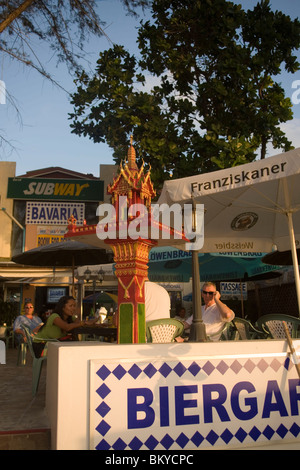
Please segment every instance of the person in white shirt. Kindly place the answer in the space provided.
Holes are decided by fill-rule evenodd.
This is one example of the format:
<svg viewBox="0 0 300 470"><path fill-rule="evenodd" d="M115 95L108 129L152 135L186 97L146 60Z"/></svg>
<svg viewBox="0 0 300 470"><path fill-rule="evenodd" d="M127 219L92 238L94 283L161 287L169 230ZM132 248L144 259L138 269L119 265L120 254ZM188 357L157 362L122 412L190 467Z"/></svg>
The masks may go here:
<svg viewBox="0 0 300 470"><path fill-rule="evenodd" d="M216 285L211 282L207 282L203 285L202 292L202 298L204 302L204 305L202 305L202 320L205 325L206 329L206 334L209 336L214 335L221 331L225 323L233 320L235 315L233 311L220 300L221 295L216 289ZM189 329L192 323L193 319L193 314L184 323L185 329ZM214 341L218 341L220 339L221 333L217 335L210 338Z"/></svg>
<svg viewBox="0 0 300 470"><path fill-rule="evenodd" d="M145 320L146 322L158 319L166 318L170 318L170 312L171 306L170 297L166 289L159 285L150 281L146 281L144 286L145 300ZM113 324L118 327L118 316L116 311L113 316Z"/></svg>
<svg viewBox="0 0 300 470"><path fill-rule="evenodd" d="M145 314L146 322L158 319L166 318L170 318L170 307L171 309L170 301L170 297L166 289L159 285L149 281L145 281Z"/></svg>

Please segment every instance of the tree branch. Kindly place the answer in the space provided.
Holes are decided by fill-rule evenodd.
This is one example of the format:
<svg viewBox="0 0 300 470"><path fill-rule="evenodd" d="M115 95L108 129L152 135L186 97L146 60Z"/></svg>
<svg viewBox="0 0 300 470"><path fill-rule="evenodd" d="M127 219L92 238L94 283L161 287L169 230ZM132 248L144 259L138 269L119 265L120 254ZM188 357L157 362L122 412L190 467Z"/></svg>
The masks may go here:
<svg viewBox="0 0 300 470"><path fill-rule="evenodd" d="M0 25L0 33L1 33L17 18L36 0L25 0L20 6L12 11L8 16Z"/></svg>

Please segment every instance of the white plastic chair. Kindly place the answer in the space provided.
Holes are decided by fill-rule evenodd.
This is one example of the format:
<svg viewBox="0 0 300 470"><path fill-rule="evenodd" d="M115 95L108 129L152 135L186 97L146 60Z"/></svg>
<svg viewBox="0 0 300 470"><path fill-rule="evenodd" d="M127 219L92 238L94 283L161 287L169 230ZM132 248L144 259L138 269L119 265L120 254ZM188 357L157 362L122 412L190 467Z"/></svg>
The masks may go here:
<svg viewBox="0 0 300 470"><path fill-rule="evenodd" d="M170 343L174 341L176 337L181 335L183 333L184 327L183 323L178 320L170 318L165 318L163 319L159 319L150 321L146 323L146 334L148 343Z"/></svg>
<svg viewBox="0 0 300 470"><path fill-rule="evenodd" d="M0 364L6 364L6 346L4 341L0 340Z"/></svg>

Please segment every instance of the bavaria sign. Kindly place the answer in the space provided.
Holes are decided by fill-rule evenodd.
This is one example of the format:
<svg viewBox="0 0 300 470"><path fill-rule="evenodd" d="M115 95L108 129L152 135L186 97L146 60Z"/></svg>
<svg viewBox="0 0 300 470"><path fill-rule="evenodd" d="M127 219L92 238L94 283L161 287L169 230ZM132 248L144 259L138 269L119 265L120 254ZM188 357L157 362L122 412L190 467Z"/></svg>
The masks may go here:
<svg viewBox="0 0 300 470"><path fill-rule="evenodd" d="M43 202L38 202L28 201L26 204L26 216L25 223L28 224L51 225L68 225L68 219L72 216L75 218L78 224L82 225L84 221L85 206L84 203L72 203L50 202L49 203Z"/></svg>

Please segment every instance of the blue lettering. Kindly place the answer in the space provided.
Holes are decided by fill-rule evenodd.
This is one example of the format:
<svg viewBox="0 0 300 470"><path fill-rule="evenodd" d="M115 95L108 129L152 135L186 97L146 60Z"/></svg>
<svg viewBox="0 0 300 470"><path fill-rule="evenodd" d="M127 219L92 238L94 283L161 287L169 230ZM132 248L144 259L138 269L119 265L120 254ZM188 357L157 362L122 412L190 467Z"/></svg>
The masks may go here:
<svg viewBox="0 0 300 470"><path fill-rule="evenodd" d="M67 220L66 212L67 212L66 208L61 208L61 221L62 219Z"/></svg>
<svg viewBox="0 0 300 470"><path fill-rule="evenodd" d="M279 388L278 384L276 380L271 380L273 381L268 381L265 399L262 416L262 418L269 418L271 412L276 411L280 412L280 416L288 416L287 410L285 406L284 401ZM276 401L272 404L272 399L273 393Z"/></svg>
<svg viewBox="0 0 300 470"><path fill-rule="evenodd" d="M49 209L51 208L47 208L47 218L50 219L51 219L52 216L53 208Z"/></svg>
<svg viewBox="0 0 300 470"><path fill-rule="evenodd" d="M227 395L226 387L221 384L209 384L207 385L203 385L203 397L204 419L204 423L209 423L213 422L212 409L215 408L222 422L223 421L230 421L229 416L223 404L226 401ZM218 397L213 400L212 395L213 391L214 392L218 393Z"/></svg>
<svg viewBox="0 0 300 470"><path fill-rule="evenodd" d="M168 387L160 387L159 391L160 393L160 424L162 427L165 426L169 426L169 402Z"/></svg>
<svg viewBox="0 0 300 470"><path fill-rule="evenodd" d="M269 380L267 384L262 409L259 409L259 402L255 385L248 381L242 381L235 384L230 393L223 384L202 384L202 395L203 403L199 405L198 400L199 386L195 384L189 385L180 385L172 387L164 386L158 387L156 400L157 404L157 417L160 427L167 427L172 425L174 415L175 426L198 425L201 421L199 409L203 410L203 423L212 423L219 419L222 422L231 421L229 410L236 419L246 421L255 418L259 413L262 419L270 418L272 412L277 412L282 417L289 417L286 405L284 401L285 397L276 380ZM153 425L156 417L155 407L152 406L154 399L154 394L150 388L133 388L127 390L127 407L128 415L127 419L128 429L148 428ZM300 379L288 379L290 410L291 416L299 415L300 389ZM170 397L174 392L174 402Z"/></svg>
<svg viewBox="0 0 300 470"><path fill-rule="evenodd" d="M137 389L128 389L127 394L128 402L128 429L143 428L149 427L153 424L155 417L154 409L150 406L153 401L153 394L151 390L147 388L139 388ZM138 412L142 412L145 416L142 418L138 419ZM137 398L141 397L145 400L141 403L137 403Z"/></svg>
<svg viewBox="0 0 300 470"><path fill-rule="evenodd" d="M36 207L32 207L32 213L31 215L32 219L38 219L38 208Z"/></svg>
<svg viewBox="0 0 300 470"><path fill-rule="evenodd" d="M189 399L191 400L184 400L184 394L193 393L197 393L198 389L198 385L194 385L190 386L175 386L175 405L176 425L199 424L199 415L191 415L185 416L184 412L185 408L197 407L197 400Z"/></svg>
<svg viewBox="0 0 300 470"><path fill-rule="evenodd" d="M231 404L232 410L234 414L238 419L243 420L249 420L253 418L258 412L257 399L256 397L249 398L245 398L244 404L249 407L248 411L242 411L240 407L239 398L240 392L245 389L249 393L253 392L257 389L249 382L244 382L240 382L235 385L232 390L231 399Z"/></svg>
<svg viewBox="0 0 300 470"><path fill-rule="evenodd" d="M58 210L56 207L53 212L53 220L56 219L60 220L59 219L59 215Z"/></svg>
<svg viewBox="0 0 300 470"><path fill-rule="evenodd" d="M291 415L299 415L298 402L300 399L300 393L297 393L296 387L300 387L300 380L298 379L290 379L289 382L289 391L291 410Z"/></svg>
<svg viewBox="0 0 300 470"><path fill-rule="evenodd" d="M39 218L41 219L45 219L46 217L45 210L46 209L42 207L40 213Z"/></svg>
<svg viewBox="0 0 300 470"><path fill-rule="evenodd" d="M73 211L72 215L74 216L76 220L80 220L79 219L78 213L76 208L74 208Z"/></svg>

